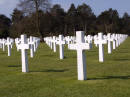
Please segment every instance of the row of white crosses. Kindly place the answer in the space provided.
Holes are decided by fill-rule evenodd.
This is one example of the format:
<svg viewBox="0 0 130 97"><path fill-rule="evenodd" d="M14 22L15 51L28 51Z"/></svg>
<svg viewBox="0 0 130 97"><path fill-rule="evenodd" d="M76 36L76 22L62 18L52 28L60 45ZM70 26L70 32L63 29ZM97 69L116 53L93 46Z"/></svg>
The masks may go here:
<svg viewBox="0 0 130 97"><path fill-rule="evenodd" d="M89 35L84 37L86 43L89 43L90 47L91 50L92 48L93 36Z"/></svg>
<svg viewBox="0 0 130 97"><path fill-rule="evenodd" d="M118 47L127 37L127 35L121 34L112 34L108 33L106 37L106 35L103 35L103 33L98 33L98 35L95 35L94 38L94 44L99 47L99 62L104 62L104 46L103 45L108 43L108 54L111 54L112 52L112 42L113 44L113 49L117 49L115 48Z"/></svg>
<svg viewBox="0 0 130 97"><path fill-rule="evenodd" d="M39 44L40 44L40 39L36 37L30 36L30 38L28 38L28 42L30 50L30 57L33 58L34 56L34 51L35 53L37 49Z"/></svg>
<svg viewBox="0 0 130 97"><path fill-rule="evenodd" d="M84 32L82 31L77 31L76 34L76 44L70 44L70 49L77 50L77 62L78 80L85 80L87 79L86 70L86 61L85 52L83 51L88 50L90 49L90 45L87 43L85 43L84 36ZM106 44L107 42L108 39L108 42L111 41L115 40L109 36L111 35L109 33L108 36L107 41L106 39L103 38L103 33L98 33L98 38L97 43L99 46L99 61L102 62L104 61L104 51L103 44ZM119 39L118 42L121 43L127 38L127 35L121 35L120 33L119 37L121 37L117 39ZM110 46L110 44L107 45ZM107 48L110 49L110 47ZM109 52L111 51L109 50L108 50Z"/></svg>
<svg viewBox="0 0 130 97"><path fill-rule="evenodd" d="M6 39L0 39L1 49L2 47L3 51L5 51L5 47Z"/></svg>
<svg viewBox="0 0 130 97"><path fill-rule="evenodd" d="M59 35L57 38L56 36L50 37L45 37L44 39L47 45L52 49L53 49L54 52L56 52L56 45L59 45L59 57L60 59L64 59L64 45L67 44L69 49L70 46L69 45L73 43L75 43L76 39L74 38L76 37L70 36L63 37L63 35Z"/></svg>
<svg viewBox="0 0 130 97"><path fill-rule="evenodd" d="M59 46L59 58L62 59L64 58L64 47L65 41L63 35L59 35L59 37L54 36L52 37L48 37L44 38L45 41L48 46L52 49L53 49L54 52L56 52L56 44L60 45Z"/></svg>
<svg viewBox="0 0 130 97"><path fill-rule="evenodd" d="M4 52L5 50L5 46L7 46L8 52L8 56L11 56L11 49L13 45L14 41L15 40L9 37L6 38L8 39L0 39L0 46L3 50Z"/></svg>
<svg viewBox="0 0 130 97"><path fill-rule="evenodd" d="M8 56L11 56L11 49L14 43L14 39L12 39L8 37L6 43L8 50Z"/></svg>
<svg viewBox="0 0 130 97"><path fill-rule="evenodd" d="M108 54L111 54L112 53L112 49L113 49L117 49L115 48L118 47L127 37L127 35L119 34L112 34L108 33L107 35L108 47ZM113 44L113 48L112 47L112 42Z"/></svg>
<svg viewBox="0 0 130 97"><path fill-rule="evenodd" d="M103 35L103 33L97 33L99 34L94 36L94 37L90 35L84 37L85 41L86 44L87 42L90 46L90 50L92 47L92 41L94 40L95 45L98 46L99 46L99 62L104 62L104 49L103 45L108 43L108 54L111 54L112 52L112 41L113 43L113 49L115 49L120 44L122 39L124 39L123 36L125 35L119 34L112 34L112 36L109 32L107 35ZM60 51L59 55L61 60L62 59L64 58L64 51L63 49L64 45L66 43L68 44L68 48L70 48L70 44L75 43L75 38L73 38L69 36L66 37L61 40L60 39L61 36L64 37L61 35L58 36L60 37L52 36L54 37L49 37L45 38L46 43L54 50L55 53L56 51L56 44L59 44ZM62 41L63 39L63 44L62 45L58 43ZM65 40L65 42L64 44L64 42Z"/></svg>
<svg viewBox="0 0 130 97"><path fill-rule="evenodd" d="M86 70L86 63L85 50L89 50L92 46L92 40L94 40L94 42L99 48L99 62L104 62L104 44L107 44L108 41L108 53L111 53L111 42L113 42L113 49L115 49L117 45L118 47L127 37L127 35L119 34L112 34L112 36L109 32L107 36L102 33L97 33L99 34L94 36L94 37L90 35L86 36L84 36L84 32L82 31L77 31L76 34L76 42L74 37L73 40L70 39L68 36L63 39L63 36L61 35L59 35L59 38L55 36L54 35L52 39L52 37L48 37L44 38L45 42L50 46L51 43L50 42L54 43L54 49L57 43L58 45L59 43L60 53L60 59L63 59L64 52L63 49L64 46L62 46L66 43L68 44L68 48L71 50L77 50L77 66L78 76L78 80L85 80L87 79ZM74 42L70 42L72 41L73 41ZM55 49L54 51L56 51Z"/></svg>

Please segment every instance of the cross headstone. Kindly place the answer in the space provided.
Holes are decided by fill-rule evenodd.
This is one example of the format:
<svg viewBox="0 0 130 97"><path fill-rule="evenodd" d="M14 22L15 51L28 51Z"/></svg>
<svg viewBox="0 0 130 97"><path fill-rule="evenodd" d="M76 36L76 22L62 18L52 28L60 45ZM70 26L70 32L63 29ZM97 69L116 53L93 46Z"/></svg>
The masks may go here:
<svg viewBox="0 0 130 97"><path fill-rule="evenodd" d="M120 46L119 45L119 37L117 33L115 38L116 40L116 47Z"/></svg>
<svg viewBox="0 0 130 97"><path fill-rule="evenodd" d="M53 51L56 52L56 45L57 39L56 41L56 36L53 36L53 41L52 39L53 45Z"/></svg>
<svg viewBox="0 0 130 97"><path fill-rule="evenodd" d="M16 37L15 42L17 49L17 51L19 51L18 46L20 44L20 40L21 39L17 38Z"/></svg>
<svg viewBox="0 0 130 97"><path fill-rule="evenodd" d="M93 40L91 35L88 35L87 37L89 45L90 45L90 49L92 49L92 40Z"/></svg>
<svg viewBox="0 0 130 97"><path fill-rule="evenodd" d="M29 45L27 43L27 37L24 33L24 35L21 35L21 42L18 46L19 49L21 49L21 53L22 65L22 72L29 72L28 67L28 62L27 53L27 49L29 49Z"/></svg>
<svg viewBox="0 0 130 97"><path fill-rule="evenodd" d="M30 57L33 58L34 56L34 45L35 43L32 36L31 35L29 40L30 52Z"/></svg>
<svg viewBox="0 0 130 97"><path fill-rule="evenodd" d="M103 33L98 33L98 38L97 42L99 47L99 62L104 62L104 48L103 44L106 44L108 42L104 39L103 38Z"/></svg>
<svg viewBox="0 0 130 97"><path fill-rule="evenodd" d="M113 49L116 49L116 45L115 34L112 34L113 42Z"/></svg>
<svg viewBox="0 0 130 97"><path fill-rule="evenodd" d="M8 48L8 56L11 56L11 40L8 36L6 44Z"/></svg>
<svg viewBox="0 0 130 97"><path fill-rule="evenodd" d="M60 59L63 59L64 57L64 47L65 41L63 39L63 35L59 35L59 41L56 43L59 45L59 49Z"/></svg>
<svg viewBox="0 0 130 97"><path fill-rule="evenodd" d="M69 46L72 40L69 35L68 37L67 35L66 39L68 46L69 49Z"/></svg>
<svg viewBox="0 0 130 97"><path fill-rule="evenodd" d="M108 46L108 54L111 54L112 52L112 46L111 42L114 42L114 37L111 37L113 36L109 33L107 34Z"/></svg>
<svg viewBox="0 0 130 97"><path fill-rule="evenodd" d="M94 38L94 43L97 48L98 45L97 41L98 39L98 35L95 35Z"/></svg>
<svg viewBox="0 0 130 97"><path fill-rule="evenodd" d="M76 44L70 44L70 48L68 49L77 50L77 62L78 76L78 80L86 80L87 79L86 72L86 61L85 50L91 49L90 48L88 43L85 43L84 36L84 32L82 31L77 31L76 34Z"/></svg>

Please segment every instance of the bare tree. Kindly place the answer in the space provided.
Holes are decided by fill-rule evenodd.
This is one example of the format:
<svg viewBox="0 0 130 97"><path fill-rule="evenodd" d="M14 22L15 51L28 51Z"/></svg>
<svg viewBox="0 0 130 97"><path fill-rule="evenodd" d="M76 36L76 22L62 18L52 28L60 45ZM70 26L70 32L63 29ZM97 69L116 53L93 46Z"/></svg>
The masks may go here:
<svg viewBox="0 0 130 97"><path fill-rule="evenodd" d="M21 10L26 14L24 15L29 15L33 13L36 13L36 25L37 31L40 35L42 40L44 36L44 35L40 30L40 20L39 11L41 10L45 12L45 11L49 10L50 6L50 0L20 0L20 2L18 6L19 8L20 6Z"/></svg>

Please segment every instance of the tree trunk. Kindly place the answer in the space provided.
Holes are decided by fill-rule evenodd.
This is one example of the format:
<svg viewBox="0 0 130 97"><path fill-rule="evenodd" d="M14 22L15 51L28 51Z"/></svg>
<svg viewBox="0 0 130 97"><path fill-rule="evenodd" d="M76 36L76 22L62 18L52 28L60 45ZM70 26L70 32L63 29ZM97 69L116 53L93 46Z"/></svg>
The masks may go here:
<svg viewBox="0 0 130 97"><path fill-rule="evenodd" d="M44 41L43 37L44 39L44 36L41 30L40 29L40 23L39 10L38 1L37 0L33 1L35 2L36 10L36 23L37 33L41 34L40 35L40 38L42 42Z"/></svg>

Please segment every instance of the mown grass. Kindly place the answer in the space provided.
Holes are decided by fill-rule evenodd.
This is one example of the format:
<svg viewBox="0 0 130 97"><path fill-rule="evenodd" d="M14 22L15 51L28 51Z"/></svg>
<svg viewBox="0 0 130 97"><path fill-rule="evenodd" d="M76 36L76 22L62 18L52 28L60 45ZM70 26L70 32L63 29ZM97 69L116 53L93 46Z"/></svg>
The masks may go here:
<svg viewBox="0 0 130 97"><path fill-rule="evenodd" d="M3 52L1 48L0 51L0 97L130 97L130 38L129 38L115 50L112 51L112 54L107 54L107 46L105 46L105 62L103 63L99 63L98 60L98 48L94 47L91 51L86 51L87 65L87 76L88 80L84 81L78 81L77 78L77 72L76 51L69 51L66 46L65 51L65 59L63 60L59 60L59 55L58 46L57 49L57 53L55 53L45 44L40 44L40 45L36 53L34 58L30 58L29 54L28 53L29 59L29 73L22 73L21 70L21 57L20 52L17 52L15 46L12 50L12 54L10 58L7 55L7 51Z"/></svg>

